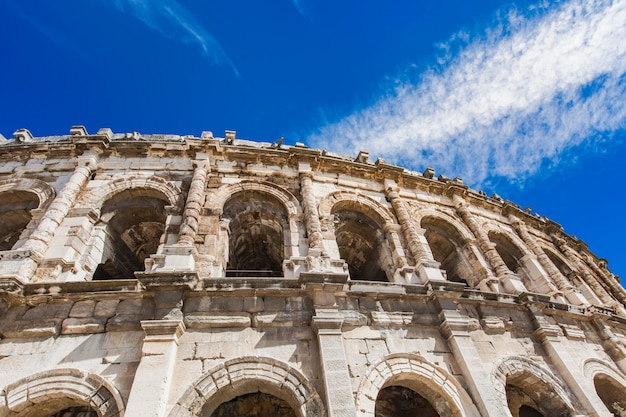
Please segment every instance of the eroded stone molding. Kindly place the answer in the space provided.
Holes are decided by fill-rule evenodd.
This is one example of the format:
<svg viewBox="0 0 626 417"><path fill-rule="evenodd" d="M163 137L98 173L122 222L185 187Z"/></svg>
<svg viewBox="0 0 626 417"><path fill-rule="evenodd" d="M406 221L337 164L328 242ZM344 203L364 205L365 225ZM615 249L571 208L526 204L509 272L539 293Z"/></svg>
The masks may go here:
<svg viewBox="0 0 626 417"><path fill-rule="evenodd" d="M238 396L250 393L261 392L275 396L284 400L292 407L298 417L326 417L326 412L320 397L314 388L299 371L280 361L274 359L262 357L243 357L230 360L216 366L199 379L183 394L169 414L169 417L196 417L201 410L208 416L221 404L231 400Z"/></svg>
<svg viewBox="0 0 626 417"><path fill-rule="evenodd" d="M309 249L312 256L319 256L323 254L323 238L317 205L313 188L312 173L310 172L300 172L300 178L301 190L303 198L304 211L309 243Z"/></svg>
<svg viewBox="0 0 626 417"><path fill-rule="evenodd" d="M184 246L193 246L196 234L198 230L200 216L205 196L205 189L207 178L209 171L209 160L198 160L194 162L194 171L187 198L183 214L183 218L178 237L178 244Z"/></svg>
<svg viewBox="0 0 626 417"><path fill-rule="evenodd" d="M122 417L124 413L124 404L121 396L115 387L101 376L76 369L55 369L32 375L10 384L4 388L6 403L7 417L35 417L47 413L53 413L70 406L79 405L88 406L98 413L99 417ZM0 406L0 415L3 410Z"/></svg>
<svg viewBox="0 0 626 417"><path fill-rule="evenodd" d="M469 396L458 381L449 373L418 355L401 353L389 355L373 365L367 375L364 376L359 386L356 398L357 417L374 417L376 399L380 390L392 385L398 385L412 389L429 401L441 416L470 417L476 417L480 415Z"/></svg>

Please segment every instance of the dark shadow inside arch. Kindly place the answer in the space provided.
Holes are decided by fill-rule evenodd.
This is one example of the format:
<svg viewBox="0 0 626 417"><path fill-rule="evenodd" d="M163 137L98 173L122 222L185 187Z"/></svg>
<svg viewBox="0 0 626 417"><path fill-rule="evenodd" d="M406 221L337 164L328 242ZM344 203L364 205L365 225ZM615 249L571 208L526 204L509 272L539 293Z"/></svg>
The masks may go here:
<svg viewBox="0 0 626 417"><path fill-rule="evenodd" d="M166 217L165 208L168 203L164 196L158 196L146 190L137 189L124 191L116 195L105 203L102 209L101 220L106 223L104 242L104 251L102 259L93 276L93 280L134 278L134 272L145 270L144 260L156 252L164 234Z"/></svg>
<svg viewBox="0 0 626 417"><path fill-rule="evenodd" d="M381 228L369 217L357 211L347 210L339 210L333 213L335 217L335 236L341 258L348 264L350 278L354 280L379 281L391 281L385 270L392 265L385 252L384 242L385 238Z"/></svg>
<svg viewBox="0 0 626 417"><path fill-rule="evenodd" d="M36 194L27 191L17 190L11 190L0 193L0 250L4 251L13 249L32 218L31 209L38 207L39 199Z"/></svg>
<svg viewBox="0 0 626 417"><path fill-rule="evenodd" d="M79 406L73 407L66 408L53 414L48 415L45 417L98 417L98 413L91 408L87 406Z"/></svg>
<svg viewBox="0 0 626 417"><path fill-rule="evenodd" d="M260 392L255 392L238 396L231 400L223 403L217 407L214 412L210 414L210 417L225 417L240 416L263 417L297 417L296 413L286 401L272 395ZM207 413L202 413L199 417L209 417Z"/></svg>
<svg viewBox="0 0 626 417"><path fill-rule="evenodd" d="M518 374L507 377L506 390L506 396L509 409L513 417L551 417L570 416L572 411L550 385L531 374L523 372Z"/></svg>
<svg viewBox="0 0 626 417"><path fill-rule="evenodd" d="M440 268L445 271L446 277L449 281L463 283L467 284L475 280L473 277L474 273L470 264L463 251L463 240L459 233L450 225L438 219L425 217L422 221L421 225L425 232L425 236L432 253L435 260L440 263Z"/></svg>
<svg viewBox="0 0 626 417"><path fill-rule="evenodd" d="M401 386L389 386L379 391L375 405L375 417L441 417L430 402L419 394L411 389Z"/></svg>
<svg viewBox="0 0 626 417"><path fill-rule="evenodd" d="M226 203L223 210L222 220L228 222L229 240L229 249L226 276L233 277L275 277L283 275L283 261L285 257L285 236L289 231L288 214L283 204L271 195L255 191L243 191L232 196Z"/></svg>
<svg viewBox="0 0 626 417"><path fill-rule="evenodd" d="M594 384L597 394L608 409L616 416L622 416L626 415L626 388L609 376L603 374L599 374L594 377Z"/></svg>

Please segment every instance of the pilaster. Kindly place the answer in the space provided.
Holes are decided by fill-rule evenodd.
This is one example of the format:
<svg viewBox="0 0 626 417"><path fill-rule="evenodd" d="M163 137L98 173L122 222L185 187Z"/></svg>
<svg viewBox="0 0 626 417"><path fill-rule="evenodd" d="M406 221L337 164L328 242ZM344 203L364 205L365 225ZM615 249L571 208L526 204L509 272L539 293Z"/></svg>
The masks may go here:
<svg viewBox="0 0 626 417"><path fill-rule="evenodd" d="M594 276L590 272L578 259L577 255L567 244L564 239L561 238L552 232L551 237L555 245L567 258L574 266L577 272L579 272L585 282L593 292L601 301L603 304L611 306L615 304L615 302Z"/></svg>
<svg viewBox="0 0 626 417"><path fill-rule="evenodd" d="M341 329L343 318L337 308L329 307L316 308L312 323L317 334L320 352L320 363L323 375L327 409L329 417L351 417L356 416L356 411L346 356Z"/></svg>
<svg viewBox="0 0 626 417"><path fill-rule="evenodd" d="M479 247L486 257L498 280L502 287L511 293L521 293L527 291L520 279L509 269L498 253L494 245L473 216L466 202L459 198L456 204L456 209L463 221L469 228L476 238Z"/></svg>
<svg viewBox="0 0 626 417"><path fill-rule="evenodd" d="M563 333L560 327L551 323L543 313L539 306L528 303L528 308L535 329L533 337L541 343L547 354L550 360L557 370L560 375L585 408L588 414L593 416L608 417L612 415L597 395L595 395L595 388L591 380L582 373L576 355L569 352L566 344L562 343Z"/></svg>
<svg viewBox="0 0 626 417"><path fill-rule="evenodd" d="M399 194L400 189L393 180L385 180L385 192L391 203L400 224L401 230L408 245L410 252L416 263L416 268L420 283L426 283L432 280L437 281L445 281L438 264L432 257L429 250L425 248L425 244L413 224L407 208Z"/></svg>
<svg viewBox="0 0 626 417"><path fill-rule="evenodd" d="M440 331L446 339L451 351L467 382L468 389L478 409L483 417L494 416L511 417L511 413L503 400L504 393L497 392L491 379L490 370L485 365L481 359L477 349L471 338L469 318L460 312L454 300L442 298L436 298L441 309L439 315L441 320Z"/></svg>
<svg viewBox="0 0 626 417"><path fill-rule="evenodd" d="M588 302L579 292L575 291L571 283L565 278L548 257L528 231L525 223L518 218L511 215L509 217L517 233L531 250L544 270L554 282L558 290L566 297L568 301L575 305L589 304Z"/></svg>
<svg viewBox="0 0 626 417"><path fill-rule="evenodd" d="M186 329L181 320L149 320L140 322L145 334L140 363L136 371L125 414L134 417L164 417L171 385L179 339Z"/></svg>

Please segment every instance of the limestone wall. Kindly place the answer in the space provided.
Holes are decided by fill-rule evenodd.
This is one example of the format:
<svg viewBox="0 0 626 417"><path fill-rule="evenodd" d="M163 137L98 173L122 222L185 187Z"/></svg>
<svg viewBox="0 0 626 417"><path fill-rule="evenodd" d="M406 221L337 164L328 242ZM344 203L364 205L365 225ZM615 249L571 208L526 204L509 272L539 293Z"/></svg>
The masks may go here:
<svg viewBox="0 0 626 417"><path fill-rule="evenodd" d="M626 408L626 293L603 260L590 253L583 243L563 233L560 225L499 198L471 190L458 178L436 177L432 169L417 174L378 160L372 163L364 151L352 159L305 147L243 141L228 131L223 139L206 132L199 137L166 135L114 134L106 128L91 136L83 127L73 127L69 136L35 138L23 129L0 147L0 416L219 416L240 410L284 416L394 416L413 409L430 416L620 415Z"/></svg>

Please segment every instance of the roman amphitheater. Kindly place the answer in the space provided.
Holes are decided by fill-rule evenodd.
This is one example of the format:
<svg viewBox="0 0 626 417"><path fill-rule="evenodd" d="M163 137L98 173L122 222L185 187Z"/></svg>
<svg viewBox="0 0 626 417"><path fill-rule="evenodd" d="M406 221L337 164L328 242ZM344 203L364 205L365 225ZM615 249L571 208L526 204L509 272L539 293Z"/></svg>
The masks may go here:
<svg viewBox="0 0 626 417"><path fill-rule="evenodd" d="M82 126L74 126L66 136L35 137L26 129L17 130L12 138L0 140L0 417L223 417L236 415L266 417L375 417L435 416L476 417L626 416L626 293L605 263L556 223L506 200L469 189L460 178L449 178L428 168L418 174L379 160L370 161L365 151L348 158L299 144L259 143L240 139L230 130L221 139L208 132L195 136L119 134L105 128L92 135Z"/></svg>

